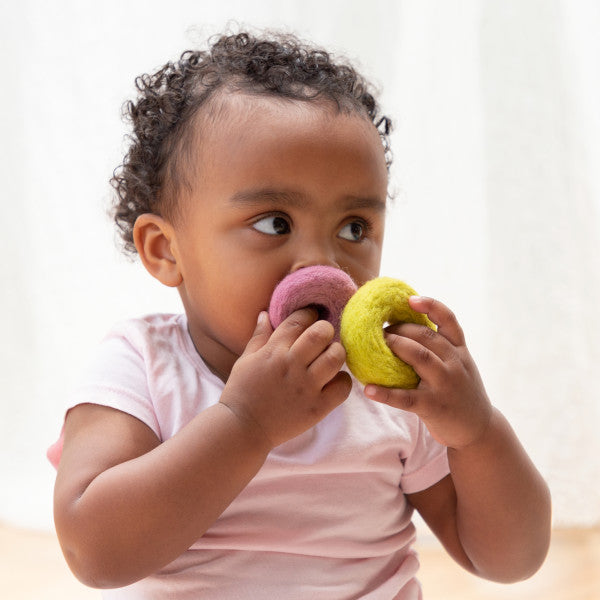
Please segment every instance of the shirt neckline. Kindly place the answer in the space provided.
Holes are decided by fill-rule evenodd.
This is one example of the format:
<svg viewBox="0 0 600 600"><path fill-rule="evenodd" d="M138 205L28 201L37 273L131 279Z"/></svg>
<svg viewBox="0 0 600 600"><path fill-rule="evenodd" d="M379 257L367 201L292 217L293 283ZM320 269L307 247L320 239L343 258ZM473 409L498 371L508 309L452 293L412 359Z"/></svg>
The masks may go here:
<svg viewBox="0 0 600 600"><path fill-rule="evenodd" d="M188 323L186 313L182 313L177 316L178 333L181 345L188 358L201 372L203 377L209 379L218 386L223 388L225 384L208 366L196 349L188 329Z"/></svg>

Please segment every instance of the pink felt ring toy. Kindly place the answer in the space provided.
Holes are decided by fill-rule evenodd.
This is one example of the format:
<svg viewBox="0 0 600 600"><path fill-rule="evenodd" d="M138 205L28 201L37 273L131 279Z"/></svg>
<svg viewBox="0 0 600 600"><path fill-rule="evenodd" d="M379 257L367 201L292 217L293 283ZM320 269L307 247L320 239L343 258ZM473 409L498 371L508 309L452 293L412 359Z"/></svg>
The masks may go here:
<svg viewBox="0 0 600 600"><path fill-rule="evenodd" d="M319 313L319 319L328 320L335 328L335 339L339 341L340 322L341 314L347 302L356 291L357 287L351 277L342 270L332 267L320 265L302 268L285 277L277 286L274 291L270 302L269 313L271 323L274 329L296 310L307 307L315 307Z"/></svg>

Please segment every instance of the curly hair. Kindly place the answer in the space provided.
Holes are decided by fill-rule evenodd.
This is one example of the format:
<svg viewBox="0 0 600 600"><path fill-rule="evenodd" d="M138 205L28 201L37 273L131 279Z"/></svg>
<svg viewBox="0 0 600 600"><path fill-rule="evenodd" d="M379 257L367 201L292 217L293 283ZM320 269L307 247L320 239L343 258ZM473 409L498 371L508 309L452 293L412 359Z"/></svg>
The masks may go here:
<svg viewBox="0 0 600 600"><path fill-rule="evenodd" d="M380 133L388 168L391 163L389 137L392 120L379 114L379 107L366 80L349 64L339 60L335 62L327 51L304 44L293 35L275 34L259 37L243 32L217 38L207 50L185 51L177 62L169 62L153 74L144 74L134 80L139 98L124 105L124 116L131 121L133 131L129 138L129 147L123 163L115 170L111 182L116 194L113 209L113 216L124 244L125 251L134 254L133 227L138 216L145 213L154 213L173 220L177 213L177 192L187 185L183 163L195 138L194 128L188 125L219 91L233 91L305 101L332 101L339 111L356 111L367 115Z"/></svg>

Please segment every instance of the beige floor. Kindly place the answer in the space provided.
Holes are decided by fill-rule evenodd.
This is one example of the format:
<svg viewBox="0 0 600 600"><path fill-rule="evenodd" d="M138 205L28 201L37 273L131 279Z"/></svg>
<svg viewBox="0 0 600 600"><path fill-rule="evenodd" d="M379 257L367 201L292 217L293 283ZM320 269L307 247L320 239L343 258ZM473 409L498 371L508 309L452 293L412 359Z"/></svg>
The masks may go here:
<svg viewBox="0 0 600 600"><path fill-rule="evenodd" d="M509 585L496 584L473 577L455 565L437 545L419 549L421 566L420 579L424 588L424 598L428 600L600 600L600 529L593 530L566 530L554 532L550 551L546 561L538 573L525 582Z"/></svg>
<svg viewBox="0 0 600 600"><path fill-rule="evenodd" d="M530 600L600 600L600 530L555 531L549 557L539 573L526 582L509 586L494 584L479 580L465 573L446 556L436 543L424 541L419 548L422 566L420 579L423 583L426 600L493 600L497 599ZM74 600L99 599L99 592L83 587L71 574L65 564L55 537L51 534L22 531L0 525L0 597L10 600Z"/></svg>

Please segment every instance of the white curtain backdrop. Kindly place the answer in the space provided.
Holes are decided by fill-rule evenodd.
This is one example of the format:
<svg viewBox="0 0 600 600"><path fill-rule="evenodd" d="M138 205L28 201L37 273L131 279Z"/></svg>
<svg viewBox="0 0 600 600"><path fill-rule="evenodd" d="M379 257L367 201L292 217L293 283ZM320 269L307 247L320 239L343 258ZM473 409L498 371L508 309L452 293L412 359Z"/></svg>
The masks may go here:
<svg viewBox="0 0 600 600"><path fill-rule="evenodd" d="M0 11L1 257L0 520L23 526L50 528L53 473L43 454L60 430L62 406L89 352L115 320L148 312L181 310L175 291L161 288L139 265L120 257L106 211L111 171L122 160L124 128L119 107L133 93L133 78L172 59L233 21L253 26L285 28L354 59L380 88L383 107L395 119L393 190L396 196L390 212L382 274L405 279L423 294L438 296L458 314L494 402L507 415L552 488L557 526L587 526L600 521L600 217L600 5L594 0L453 0L289 1L108 0L102 2L25 0L4 3Z"/></svg>

